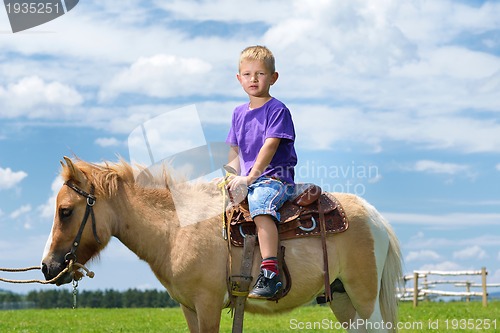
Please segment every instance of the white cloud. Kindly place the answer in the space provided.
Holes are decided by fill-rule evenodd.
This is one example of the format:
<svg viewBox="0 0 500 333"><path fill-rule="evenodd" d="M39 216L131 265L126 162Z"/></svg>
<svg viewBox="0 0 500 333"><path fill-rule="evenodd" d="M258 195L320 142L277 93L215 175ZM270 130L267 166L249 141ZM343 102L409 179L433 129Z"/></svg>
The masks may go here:
<svg viewBox="0 0 500 333"><path fill-rule="evenodd" d="M377 183L381 181L383 177L380 173L377 172L375 176L368 179L368 183L373 184Z"/></svg>
<svg viewBox="0 0 500 333"><path fill-rule="evenodd" d="M95 141L96 144L102 147L114 147L122 145L123 143L117 139L113 137L109 137L111 138L97 138Z"/></svg>
<svg viewBox="0 0 500 333"><path fill-rule="evenodd" d="M192 95L205 95L211 85L208 74L212 68L210 64L203 60L196 58L185 58L172 55L163 54L159 54L151 57L141 57L128 68L123 70L112 79L104 88L101 92L101 97L105 99L112 98L121 93L127 93L142 94L154 97L170 97Z"/></svg>
<svg viewBox="0 0 500 333"><path fill-rule="evenodd" d="M16 221L16 223L21 224L22 224L25 229L31 229L32 227L32 218L31 214L32 208L30 204L28 204L20 207L15 210L9 214L9 218Z"/></svg>
<svg viewBox="0 0 500 333"><path fill-rule="evenodd" d="M454 198L450 199L445 199L431 200L435 203L443 204L448 206L451 207L463 207L467 205L472 206L500 206L500 201L499 199L495 199L473 200L458 200Z"/></svg>
<svg viewBox="0 0 500 333"><path fill-rule="evenodd" d="M383 215L393 224L410 224L431 226L440 227L444 226L451 227L462 227L470 225L470 221L474 221L474 226L497 226L500 220L500 214L494 213L460 213L438 214L401 213L389 212L384 212Z"/></svg>
<svg viewBox="0 0 500 333"><path fill-rule="evenodd" d="M53 218L55 213L57 195L63 185L63 181L61 177L57 176L54 180L51 185L51 194L46 203L37 207L37 211L39 211L41 215L41 217L46 218Z"/></svg>
<svg viewBox="0 0 500 333"><path fill-rule="evenodd" d="M151 157L155 161L159 161L176 154L190 150L207 144L202 125L195 105L190 105L185 107L170 111L147 121L132 131L128 138L128 142L130 158L132 162L146 165L151 165ZM176 160L176 162L182 163L182 157Z"/></svg>
<svg viewBox="0 0 500 333"><path fill-rule="evenodd" d="M354 145L377 152L381 150L384 142L402 142L426 149L444 149L467 153L474 152L500 152L500 125L487 119L474 119L473 115L469 116L458 116L447 114L437 116L430 114L416 117L412 111L406 110L404 105L401 110L387 111L378 111L364 110L360 107L353 107L341 106L333 107L322 104L309 104L287 103L292 113L299 138L298 144L312 150L343 146L347 149ZM465 165L449 165L448 170L465 172L468 177L474 176ZM426 167L431 170L430 166L422 162L420 168ZM309 135L314 128L314 135ZM446 165L441 165L442 172ZM466 131L469 135L463 135ZM436 164L433 170L437 170Z"/></svg>
<svg viewBox="0 0 500 333"><path fill-rule="evenodd" d="M478 33L498 28L494 12L500 8L500 4L488 3L475 7L456 3L452 1L411 3L387 0L374 4L363 1L319 1L313 6L297 1L260 1L239 5L227 0L214 1L184 1L154 2L136 9L136 3L126 3L120 10L105 2L91 2L70 20L60 19L50 23L50 28L59 31L71 30L73 34L53 34L50 44L39 36L26 35L22 42L6 42L4 51L29 55L42 53L54 56L54 60L15 59L0 67L0 72L16 84L2 88L4 95L25 80L36 81L25 68L40 74L43 88L58 83L52 88L61 92L56 96L75 96L64 101L71 106L78 101L76 90L63 82L78 82L98 92L97 96L82 93L90 106L84 109L71 107L72 114L79 117L87 111L113 110L92 115L92 121L83 120L85 126L101 128L121 128L118 123L132 121L131 108L140 108L144 102L139 96L167 98L197 95L206 96L220 95L225 99L244 96L234 77L238 52L249 43L266 43L275 53L281 77L272 90L286 103L297 98L311 100L310 104L293 102L292 112L297 118L297 131L303 134L315 128L317 136L302 135L304 148L313 149L326 149L343 140L353 144L361 144L376 152L381 151L387 141L401 141L428 149L450 149L462 152L500 152L500 126L489 113L500 109L497 92L500 87L500 58L483 50L477 50L456 38L469 33ZM13 100L18 103L4 117L28 116L51 118L59 114L46 108L25 108L34 103L49 103L50 98L38 92L37 97L27 96ZM211 20L227 24L227 37L196 34L196 23ZM231 34L232 24L254 24L256 20L265 22L270 29L248 34L246 39ZM117 107L99 104L113 101L119 94L137 94L133 101L123 107L128 113L120 113ZM193 25L179 26L176 19L193 21ZM154 20L162 11L161 7L169 14L160 20ZM257 17L247 14L257 8L263 13ZM474 110L481 110L482 118L476 118ZM335 121L323 121L335 115ZM124 9L127 15L116 15ZM140 121L126 127L132 129Z"/></svg>
<svg viewBox="0 0 500 333"><path fill-rule="evenodd" d="M453 253L453 257L456 259L483 259L487 257L487 253L480 247L478 245L474 245L455 252Z"/></svg>
<svg viewBox="0 0 500 333"><path fill-rule="evenodd" d="M40 255L43 250L48 234L44 236L26 236L22 242L16 239L13 240L9 239L4 239L0 240L0 261L5 262L12 261L11 265L16 265L11 267L18 267L32 265L40 261Z"/></svg>
<svg viewBox="0 0 500 333"><path fill-rule="evenodd" d="M453 249L460 248L473 247L479 244L490 249L494 249L488 251L495 251L500 245L500 238L496 235L484 235L478 237L459 239L461 238L435 237L430 236L418 238L413 237L408 241L404 243L405 248L412 250L416 252L424 250L431 250L442 251L445 249Z"/></svg>
<svg viewBox="0 0 500 333"><path fill-rule="evenodd" d="M449 12L455 8L452 2L444 2L438 6L424 2L423 7L439 7L439 15L429 15L423 18L421 12L426 10L412 4L406 6L397 1L378 2L376 6L364 1L341 2L337 1L323 1L311 6L298 2L294 4L292 15L275 23L264 36L264 40L275 48L278 62L301 76L301 84L297 85L293 79L284 91L291 91L291 95L323 92L329 96L333 93L336 98L345 97L365 101L371 105L381 105L385 108L402 109L400 103L409 108L422 111L430 107L439 112L448 108L447 103L476 103L485 98L471 92L466 82L491 76L500 68L500 59L487 53L472 50L461 45L440 47L456 35L460 36L466 28L446 20L442 20L441 15L451 16ZM418 23L418 31L422 31L422 27L427 22L435 26L432 30L445 31L446 35L436 33L431 36L425 34L422 40L412 34L413 29L405 29L405 24L413 19ZM490 12L491 28L495 28L494 17ZM461 6L472 14L477 9ZM473 99L463 98L464 91ZM457 76L466 80L462 82L457 81ZM450 36L450 24L454 29ZM423 44L435 39L430 45ZM488 102L497 104L492 99Z"/></svg>
<svg viewBox="0 0 500 333"><path fill-rule="evenodd" d="M427 250L422 250L418 251L410 251L406 257L405 256L405 261L409 262L414 261L425 261L427 262L432 260L433 261L440 260L441 256L437 253L435 251Z"/></svg>
<svg viewBox="0 0 500 333"><path fill-rule="evenodd" d="M499 163L495 166L496 170L500 171L500 163Z"/></svg>
<svg viewBox="0 0 500 333"><path fill-rule="evenodd" d="M291 16L274 24L265 35L265 39L275 50L278 65L288 77L284 75L273 88L286 98L299 96L322 101L314 105L297 104L292 110L304 110L297 123L303 124L305 132L312 128L320 131L304 145L312 147L325 148L340 140L368 143L377 152L384 141L402 141L431 149L452 149L463 152L499 151L500 144L500 127L493 116L477 120L473 110L480 108L493 113L500 109L500 101L496 95L498 85L490 81L500 71L500 57L481 51L475 51L464 45L441 46L440 44L462 34L465 28L456 23L464 21L467 13L484 21L466 24L469 29L487 26L495 29L494 15L485 8L478 9L445 1L437 5L431 2L423 2L421 6L393 1L385 1L374 6L368 2L352 1L348 2L326 1L310 6L296 2ZM408 20L418 22L418 29L426 29L435 32L431 37L426 33L421 41L412 28L402 28ZM334 108L327 105L332 95L337 100L352 100L351 108L346 102ZM422 45L435 37L434 43ZM453 25L452 33L446 25ZM334 117L335 121L323 121ZM492 86L482 90L483 85Z"/></svg>
<svg viewBox="0 0 500 333"><path fill-rule="evenodd" d="M149 3L129 3L125 2L119 7L112 5L102 6L104 1L94 1L90 0L83 6L78 6L75 12L43 25L42 29L54 32L49 38L44 38L35 33L26 33L21 42L19 38L4 39L5 50L10 50L25 55L35 54L54 55L69 62L77 64L81 61L89 60L102 62L107 64L126 61L144 54L152 54L151 51L161 46L170 46L175 47L180 39L179 33L167 27L164 17L159 18L153 7L152 12L157 17L153 19L145 16L136 20L126 18L146 8ZM82 68L82 74L86 69Z"/></svg>
<svg viewBox="0 0 500 333"><path fill-rule="evenodd" d="M293 8L288 0L270 0L272 1L260 0L240 3L229 0L223 0L209 1L205 0L199 1L192 1L174 0L172 1L156 1L157 6L166 10L177 19L186 19L200 21L211 21L209 20L228 22L262 22L273 23L292 14ZM259 10L259 15L247 15L254 12L257 7Z"/></svg>
<svg viewBox="0 0 500 333"><path fill-rule="evenodd" d="M419 172L432 173L443 174L456 175L454 174L465 172L469 170L469 166L451 163L444 163L435 161L427 160L421 160L416 162L412 168L415 171Z"/></svg>
<svg viewBox="0 0 500 333"><path fill-rule="evenodd" d="M333 1L325 1L317 2L314 6L298 1L293 5L293 11L290 16L278 21L267 31L264 37L265 42L276 47L283 60L294 64L297 70L309 70L314 67L324 80L328 75L332 76L328 81L339 87L338 78L344 79L346 74L353 75L361 74L376 75L387 73L388 68L415 59L417 47L410 40L403 35L398 27L391 22L395 1L378 2L376 6L362 1L351 1L347 2ZM322 66L324 73L320 70Z"/></svg>
<svg viewBox="0 0 500 333"><path fill-rule="evenodd" d="M20 79L17 83L7 85L5 89L0 86L0 103L4 105L0 110L0 117L7 118L14 118L20 116L27 116L31 118L46 117L51 118L57 116L52 109L45 109L44 107L52 106L67 107L73 107L82 103L84 98L73 88L67 85L55 81L48 83L37 76L31 76Z"/></svg>
<svg viewBox="0 0 500 333"><path fill-rule="evenodd" d="M26 177L29 175L26 172L22 171L16 171L18 172L13 171L9 168L1 168L0 166L0 190L7 189L9 189L15 186L20 182Z"/></svg>
<svg viewBox="0 0 500 333"><path fill-rule="evenodd" d="M27 204L29 205L24 205L20 207L14 211L9 215L11 219L16 219L23 215L30 212L32 208L31 209L31 205Z"/></svg>
<svg viewBox="0 0 500 333"><path fill-rule="evenodd" d="M459 264L455 262L449 261L444 261L434 264L426 264L421 266L418 270L429 271L437 270L438 271L446 271L461 270L462 266Z"/></svg>
<svg viewBox="0 0 500 333"><path fill-rule="evenodd" d="M470 166L464 164L448 163L430 160L420 160L411 164L401 165L398 166L399 169L405 172L416 172L430 174L435 174L447 176L446 177L445 183L449 184L453 182L456 177L465 177L472 181L476 180L477 173L472 170Z"/></svg>
<svg viewBox="0 0 500 333"><path fill-rule="evenodd" d="M494 29L497 25L497 21L494 13L499 7L498 3L492 2L486 2L480 6L468 6L462 3L451 1L424 1L420 2L399 2L397 13L395 16L395 24L400 27L403 32L414 40L424 44L425 46L434 45L440 42L451 40L465 30L484 31L490 29Z"/></svg>
<svg viewBox="0 0 500 333"><path fill-rule="evenodd" d="M476 79L487 78L495 74L500 65L498 57L483 52L473 51L463 47L453 46L449 46L434 49L425 54L421 54L422 58L419 62L409 63L403 66L394 68L392 74L396 76L419 78L423 79L427 77L445 77L457 79ZM474 67L469 65L474 63Z"/></svg>

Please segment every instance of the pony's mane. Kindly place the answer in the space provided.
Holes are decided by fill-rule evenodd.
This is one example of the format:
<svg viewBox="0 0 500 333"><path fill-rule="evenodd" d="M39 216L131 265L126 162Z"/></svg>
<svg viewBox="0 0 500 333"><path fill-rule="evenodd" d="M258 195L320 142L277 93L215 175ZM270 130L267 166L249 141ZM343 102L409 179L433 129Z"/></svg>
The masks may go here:
<svg viewBox="0 0 500 333"><path fill-rule="evenodd" d="M165 165L155 166L147 168L140 166L133 167L123 159L116 163L106 161L101 164L86 162L77 158L72 164L82 172L85 176L94 186L96 194L111 197L115 195L118 190L120 181L132 187L147 189L153 189L156 191L168 190L170 185L174 185L185 190L191 190L195 192L203 192L212 195L217 194L217 186L213 183L197 183L193 184L187 183L185 177L179 176L172 176L176 173L172 169ZM61 174L62 178L66 181L75 178L70 167L63 167Z"/></svg>
<svg viewBox="0 0 500 333"><path fill-rule="evenodd" d="M110 197L115 195L119 185L119 180L132 185L134 184L134 177L133 168L128 163L123 160L117 163L104 162L101 164L92 163L77 159L73 163L74 167L80 170L85 176L94 186L96 194ZM76 180L72 169L68 167L63 167L61 174L62 178L66 181L71 179Z"/></svg>

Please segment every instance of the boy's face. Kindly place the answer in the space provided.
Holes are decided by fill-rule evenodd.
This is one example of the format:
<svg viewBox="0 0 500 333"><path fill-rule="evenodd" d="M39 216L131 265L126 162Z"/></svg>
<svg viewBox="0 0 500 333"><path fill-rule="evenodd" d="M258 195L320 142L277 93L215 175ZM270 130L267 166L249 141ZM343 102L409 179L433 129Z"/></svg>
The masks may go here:
<svg viewBox="0 0 500 333"><path fill-rule="evenodd" d="M240 70L237 77L245 92L251 97L270 97L269 92L270 86L274 84L278 78L278 72L271 72L265 65L264 61L254 60L247 60L243 59L240 64Z"/></svg>

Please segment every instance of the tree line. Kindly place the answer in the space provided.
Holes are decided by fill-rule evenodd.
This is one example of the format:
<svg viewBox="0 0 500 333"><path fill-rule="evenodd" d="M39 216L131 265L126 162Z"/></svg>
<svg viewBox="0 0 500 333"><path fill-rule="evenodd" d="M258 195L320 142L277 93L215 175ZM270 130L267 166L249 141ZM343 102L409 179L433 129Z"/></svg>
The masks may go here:
<svg viewBox="0 0 500 333"><path fill-rule="evenodd" d="M77 307L88 308L142 308L144 307L153 308L177 307L178 303L172 299L166 291L129 289L125 291L119 291L108 289L103 291L79 291L77 294ZM16 294L10 292L0 291L0 310L5 309L36 308L44 309L53 308L69 308L73 307L74 298L72 291L61 289L48 290L32 291L25 295Z"/></svg>

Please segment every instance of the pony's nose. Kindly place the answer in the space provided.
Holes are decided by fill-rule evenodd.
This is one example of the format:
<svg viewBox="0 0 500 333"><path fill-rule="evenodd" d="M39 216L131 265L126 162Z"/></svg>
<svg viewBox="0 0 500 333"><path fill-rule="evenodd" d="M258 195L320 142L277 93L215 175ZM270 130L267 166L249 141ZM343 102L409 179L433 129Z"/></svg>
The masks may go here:
<svg viewBox="0 0 500 333"><path fill-rule="evenodd" d="M42 263L42 267L41 268L42 272L44 275L46 279L48 279L48 275L49 271L48 266L44 263Z"/></svg>

